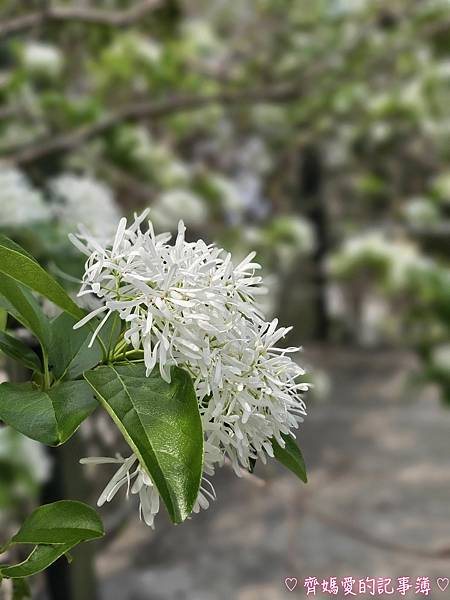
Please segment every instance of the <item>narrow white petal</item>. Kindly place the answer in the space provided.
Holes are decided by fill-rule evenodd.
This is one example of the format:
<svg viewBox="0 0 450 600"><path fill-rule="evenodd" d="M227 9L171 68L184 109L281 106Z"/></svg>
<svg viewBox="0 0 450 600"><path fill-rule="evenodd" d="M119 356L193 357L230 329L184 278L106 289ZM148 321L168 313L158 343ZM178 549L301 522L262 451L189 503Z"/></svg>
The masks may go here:
<svg viewBox="0 0 450 600"><path fill-rule="evenodd" d="M73 326L73 329L78 329L82 327L92 319L98 315L108 309L107 308L106 306L101 306L91 312L79 321Z"/></svg>

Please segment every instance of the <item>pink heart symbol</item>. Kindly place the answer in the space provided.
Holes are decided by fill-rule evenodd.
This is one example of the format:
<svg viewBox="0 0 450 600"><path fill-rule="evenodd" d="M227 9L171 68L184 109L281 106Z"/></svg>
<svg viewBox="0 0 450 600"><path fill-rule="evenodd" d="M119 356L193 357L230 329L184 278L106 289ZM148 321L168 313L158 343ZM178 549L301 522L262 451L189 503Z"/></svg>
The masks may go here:
<svg viewBox="0 0 450 600"><path fill-rule="evenodd" d="M443 577L445 578L437 578L437 584L439 588L441 591L445 591L447 588L449 584L449 578L447 577Z"/></svg>
<svg viewBox="0 0 450 600"><path fill-rule="evenodd" d="M291 578L287 577L286 579L285 577L285 584L287 589L291 592L295 589L298 583L298 582L297 578L293 577Z"/></svg>

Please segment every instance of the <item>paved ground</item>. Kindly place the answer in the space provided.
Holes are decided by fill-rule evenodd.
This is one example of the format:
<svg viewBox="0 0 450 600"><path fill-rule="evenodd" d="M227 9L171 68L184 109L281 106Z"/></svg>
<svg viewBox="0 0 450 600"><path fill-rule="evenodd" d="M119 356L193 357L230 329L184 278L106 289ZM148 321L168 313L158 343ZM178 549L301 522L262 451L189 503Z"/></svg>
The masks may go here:
<svg viewBox="0 0 450 600"><path fill-rule="evenodd" d="M155 534L134 520L99 560L98 567L102 582L102 599L110 600L277 600L289 597L305 597L301 581L291 594L284 586L285 577L363 577L431 576L434 590L429 597L445 598L450 592L438 592L435 577L450 576L450 452L450 412L440 405L433 393L420 391L406 385L407 376L413 372L414 364L410 357L387 352L365 353L335 349L321 352L318 348L307 357L311 362L328 370L332 382L329 399L314 402L302 433L302 443L310 474L310 483L305 487L289 473L274 465L256 472L268 482L262 487L253 482L239 480L225 468L215 480L218 500L213 507L182 526L172 527L160 518ZM405 598L420 598L411 591Z"/></svg>

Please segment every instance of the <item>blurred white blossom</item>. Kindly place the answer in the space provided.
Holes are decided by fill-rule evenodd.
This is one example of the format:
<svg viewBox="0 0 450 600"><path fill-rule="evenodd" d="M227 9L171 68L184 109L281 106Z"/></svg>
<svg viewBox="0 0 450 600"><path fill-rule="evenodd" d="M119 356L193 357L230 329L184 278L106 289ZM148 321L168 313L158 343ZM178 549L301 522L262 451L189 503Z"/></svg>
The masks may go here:
<svg viewBox="0 0 450 600"><path fill-rule="evenodd" d="M159 61L162 54L162 50L160 45L155 41L148 38L144 38L139 40L136 44L136 51L139 56L150 63L154 63Z"/></svg>
<svg viewBox="0 0 450 600"><path fill-rule="evenodd" d="M211 56L211 53L216 52L222 48L222 44L208 21L196 18L192 18L182 23L181 30L181 35L192 51L197 54L207 57Z"/></svg>
<svg viewBox="0 0 450 600"><path fill-rule="evenodd" d="M424 94L424 81L420 78L416 78L406 84L402 89L400 98L404 105L414 110L418 110L425 109L426 104L426 100Z"/></svg>
<svg viewBox="0 0 450 600"><path fill-rule="evenodd" d="M25 68L32 72L46 74L51 76L55 76L59 74L63 66L63 55L57 47L46 43L35 41L26 43L22 50L22 60Z"/></svg>
<svg viewBox="0 0 450 600"><path fill-rule="evenodd" d="M392 239L382 231L373 230L347 238L339 249L329 258L329 267L332 274L338 277L348 277L372 269L380 271L386 282L395 287L400 287L406 283L413 270L427 265L425 260L419 254L415 245L403 239Z"/></svg>
<svg viewBox="0 0 450 600"><path fill-rule="evenodd" d="M188 190L182 189L175 189L161 194L153 205L151 213L153 222L158 229L166 229L172 231L176 230L179 220L183 219L189 227L199 228L206 223L209 214L207 206L204 200L195 194Z"/></svg>
<svg viewBox="0 0 450 600"><path fill-rule="evenodd" d="M432 352L432 362L435 367L443 371L450 372L450 344L442 344L434 348Z"/></svg>
<svg viewBox="0 0 450 600"><path fill-rule="evenodd" d="M312 379L312 394L313 398L318 400L323 401L328 399L331 393L332 387L332 383L329 376L325 370L315 369Z"/></svg>
<svg viewBox="0 0 450 600"><path fill-rule="evenodd" d="M450 173L443 173L437 177L434 182L434 189L440 201L446 204L450 204Z"/></svg>
<svg viewBox="0 0 450 600"><path fill-rule="evenodd" d="M366 347L372 347L377 345L380 341L391 312L391 308L385 299L374 293L367 295L361 309L361 313L359 321L357 325L358 329L357 335L359 343Z"/></svg>
<svg viewBox="0 0 450 600"><path fill-rule="evenodd" d="M50 188L55 200L52 206L55 216L67 228L72 229L80 224L88 227L93 234L103 240L109 239L114 233L117 223L120 218L120 213L111 190L105 184L90 177L68 174L64 174L51 181Z"/></svg>
<svg viewBox="0 0 450 600"><path fill-rule="evenodd" d="M293 246L297 253L308 253L314 248L315 242L315 238L314 231L310 222L298 215L291 215L288 217L281 217L277 219L278 226L280 230L281 243Z"/></svg>
<svg viewBox="0 0 450 600"><path fill-rule="evenodd" d="M434 65L433 71L438 77L446 80L450 78L450 60L444 60Z"/></svg>
<svg viewBox="0 0 450 600"><path fill-rule="evenodd" d="M109 55L120 62L122 58L132 56L142 60L151 64L158 62L162 55L162 49L159 43L148 36L142 35L136 32L127 32L117 38L112 46L108 48Z"/></svg>
<svg viewBox="0 0 450 600"><path fill-rule="evenodd" d="M151 134L145 126L127 126L120 129L117 140L120 146L127 152L130 159L140 166L143 173L147 174L150 178L154 179L157 185L165 189L189 183L190 177L190 171L188 166L176 156L168 145L161 141L153 138Z"/></svg>
<svg viewBox="0 0 450 600"><path fill-rule="evenodd" d="M208 178L218 196L220 204L222 209L228 216L232 222L239 220L246 207L239 189L233 181L219 174L213 174Z"/></svg>
<svg viewBox="0 0 450 600"><path fill-rule="evenodd" d="M10 427L5 426L0 428L0 460L5 460L13 464L27 469L30 475L36 483L43 483L49 478L51 467L51 461L44 448L41 444L21 434Z"/></svg>
<svg viewBox="0 0 450 600"><path fill-rule="evenodd" d="M403 210L405 218L409 224L417 226L423 226L433 224L438 222L440 218L438 209L435 203L426 198L413 198L406 203Z"/></svg>
<svg viewBox="0 0 450 600"><path fill-rule="evenodd" d="M21 227L32 224L49 220L51 215L48 205L44 201L41 192L33 187L23 173L16 169L3 166L0 166L0 227Z"/></svg>

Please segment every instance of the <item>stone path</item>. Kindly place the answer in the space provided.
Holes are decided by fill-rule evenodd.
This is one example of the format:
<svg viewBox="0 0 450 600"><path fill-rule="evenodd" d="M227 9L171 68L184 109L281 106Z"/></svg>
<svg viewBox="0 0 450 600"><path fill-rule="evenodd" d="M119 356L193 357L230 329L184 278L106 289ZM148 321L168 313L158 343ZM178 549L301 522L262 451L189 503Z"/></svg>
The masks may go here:
<svg viewBox="0 0 450 600"><path fill-rule="evenodd" d="M250 481L238 479L225 468L214 481L218 497L214 507L181 526L173 527L162 518L158 520L156 533L146 529L135 518L98 561L104 600L276 600L292 597L306 597L300 583L291 594L283 585L286 577L366 577L431 576L434 580L433 598L445 598L447 594L437 591L435 578L450 575L450 410L444 408L432 392L420 391L405 382L414 369L412 357L388 352L355 352L328 348L325 352L317 348L306 357L313 363L328 371L331 384L330 397L309 405L310 414L301 433L301 442L309 468L310 482L306 487L285 470L273 464L255 472L268 483L262 487ZM411 592L405 598L420 598Z"/></svg>

